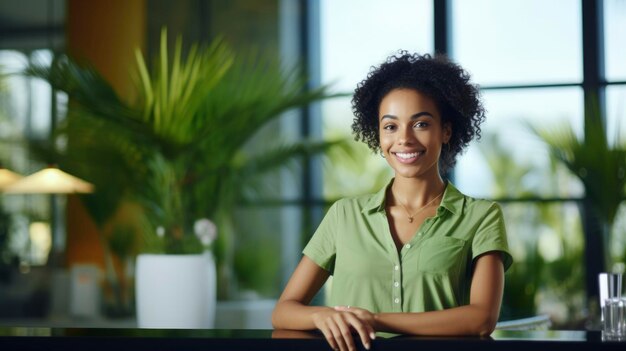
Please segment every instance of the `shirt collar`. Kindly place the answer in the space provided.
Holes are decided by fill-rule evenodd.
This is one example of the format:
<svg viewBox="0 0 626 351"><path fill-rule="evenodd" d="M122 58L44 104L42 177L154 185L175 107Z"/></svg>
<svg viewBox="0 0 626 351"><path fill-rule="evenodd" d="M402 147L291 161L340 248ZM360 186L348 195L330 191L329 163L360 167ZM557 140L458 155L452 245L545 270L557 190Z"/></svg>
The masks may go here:
<svg viewBox="0 0 626 351"><path fill-rule="evenodd" d="M448 181L439 207L447 210L454 214L461 214L464 206L465 197L452 183ZM394 178L392 178L387 185L371 196L371 197L364 207L362 211L367 213L384 211L385 207L385 201L388 188L393 184Z"/></svg>
<svg viewBox="0 0 626 351"><path fill-rule="evenodd" d="M371 196L369 200L366 204L362 211L367 213L384 211L387 189L393 184L394 178L392 178L385 186L376 193Z"/></svg>
<svg viewBox="0 0 626 351"><path fill-rule="evenodd" d="M446 209L455 215L462 214L464 204L465 200L465 196L450 182L448 181L440 206Z"/></svg>

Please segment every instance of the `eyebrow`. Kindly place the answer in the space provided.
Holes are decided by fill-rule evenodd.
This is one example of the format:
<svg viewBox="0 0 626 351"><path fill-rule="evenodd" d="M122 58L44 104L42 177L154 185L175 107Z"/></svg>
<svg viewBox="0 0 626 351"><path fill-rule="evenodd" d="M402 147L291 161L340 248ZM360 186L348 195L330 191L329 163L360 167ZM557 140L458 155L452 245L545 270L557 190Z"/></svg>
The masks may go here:
<svg viewBox="0 0 626 351"><path fill-rule="evenodd" d="M425 111L414 114L409 118L412 120L414 120L420 117L425 116L432 118L434 118L434 116L430 113ZM388 114L383 116L382 115L381 120L382 120L387 118L397 120L398 118L397 116Z"/></svg>

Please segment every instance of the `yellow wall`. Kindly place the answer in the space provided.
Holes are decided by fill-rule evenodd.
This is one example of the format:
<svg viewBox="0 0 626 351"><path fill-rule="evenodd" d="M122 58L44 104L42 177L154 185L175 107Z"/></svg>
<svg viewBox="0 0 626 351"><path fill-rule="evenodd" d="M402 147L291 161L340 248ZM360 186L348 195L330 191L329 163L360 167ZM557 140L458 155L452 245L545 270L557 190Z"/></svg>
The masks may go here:
<svg viewBox="0 0 626 351"><path fill-rule="evenodd" d="M138 47L145 51L146 23L146 0L67 0L66 43L68 53L78 60L86 60L98 70L113 86L123 100L132 97L132 83L129 73L134 64L134 50ZM66 262L69 267L75 263L96 263L103 266L103 252L96 227L77 197L69 196L67 208L67 237Z"/></svg>

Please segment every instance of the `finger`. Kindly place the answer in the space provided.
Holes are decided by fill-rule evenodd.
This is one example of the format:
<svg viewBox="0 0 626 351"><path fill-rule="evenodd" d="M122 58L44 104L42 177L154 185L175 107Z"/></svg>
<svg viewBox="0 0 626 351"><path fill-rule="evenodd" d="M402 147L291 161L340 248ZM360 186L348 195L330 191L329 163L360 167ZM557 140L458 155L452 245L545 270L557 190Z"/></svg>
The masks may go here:
<svg viewBox="0 0 626 351"><path fill-rule="evenodd" d="M364 347L369 350L371 343L371 336L374 329L367 323L365 323L361 320L353 315L347 317L348 321L352 327L358 334Z"/></svg>
<svg viewBox="0 0 626 351"><path fill-rule="evenodd" d="M332 322L330 323L329 324L329 328L332 334L335 341L335 343L338 349L343 351L348 349L348 346L345 341L342 335L342 333L340 329L336 323Z"/></svg>
<svg viewBox="0 0 626 351"><path fill-rule="evenodd" d="M372 340L376 339L376 331L370 321L363 323L370 340Z"/></svg>
<svg viewBox="0 0 626 351"><path fill-rule="evenodd" d="M330 346L333 350L338 350L339 348L335 340L335 338L333 334L329 328L328 327L324 327L326 328L320 329Z"/></svg>
<svg viewBox="0 0 626 351"><path fill-rule="evenodd" d="M358 308L349 306L335 306L332 308L338 311L345 312L349 312L360 320L365 321L367 320L367 315L363 313L367 313L369 311ZM368 329L368 333L371 339L375 339L375 331L373 327L370 323L364 323L366 324Z"/></svg>
<svg viewBox="0 0 626 351"><path fill-rule="evenodd" d="M337 316L336 320L342 337L344 342L347 346L348 350L355 350L355 346L352 334L351 329L348 324L343 318L342 316ZM351 316L352 318L356 319L355 317Z"/></svg>

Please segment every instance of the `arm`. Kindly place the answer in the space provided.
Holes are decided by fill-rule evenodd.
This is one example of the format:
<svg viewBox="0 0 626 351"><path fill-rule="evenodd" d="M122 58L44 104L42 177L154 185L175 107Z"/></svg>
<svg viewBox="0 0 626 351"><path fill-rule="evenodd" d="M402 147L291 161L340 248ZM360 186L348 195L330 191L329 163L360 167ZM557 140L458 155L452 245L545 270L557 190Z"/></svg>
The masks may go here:
<svg viewBox="0 0 626 351"><path fill-rule="evenodd" d="M372 314L368 311L354 308L339 308L339 310L355 314L359 319L372 321L376 330L397 333L417 335L473 335L488 336L494 329L499 315L504 285L504 270L501 257L499 252L487 252L476 259L470 294L470 304L444 310L419 313L384 313Z"/></svg>
<svg viewBox="0 0 626 351"><path fill-rule="evenodd" d="M315 295L324 284L330 275L327 271L321 268L305 255L296 268L279 299L272 314L272 321L273 327L278 329L311 330L316 329L312 319L314 313L328 309L327 307L317 306L307 306Z"/></svg>
<svg viewBox="0 0 626 351"><path fill-rule="evenodd" d="M333 349L350 350L355 349L352 333L353 329L359 334L364 345L368 350L371 341L375 336L373 327L352 314L340 312L328 307L316 306L307 306L331 274L320 267L305 255L294 272L277 303L272 315L273 328L280 329L312 330L318 329L322 332Z"/></svg>

